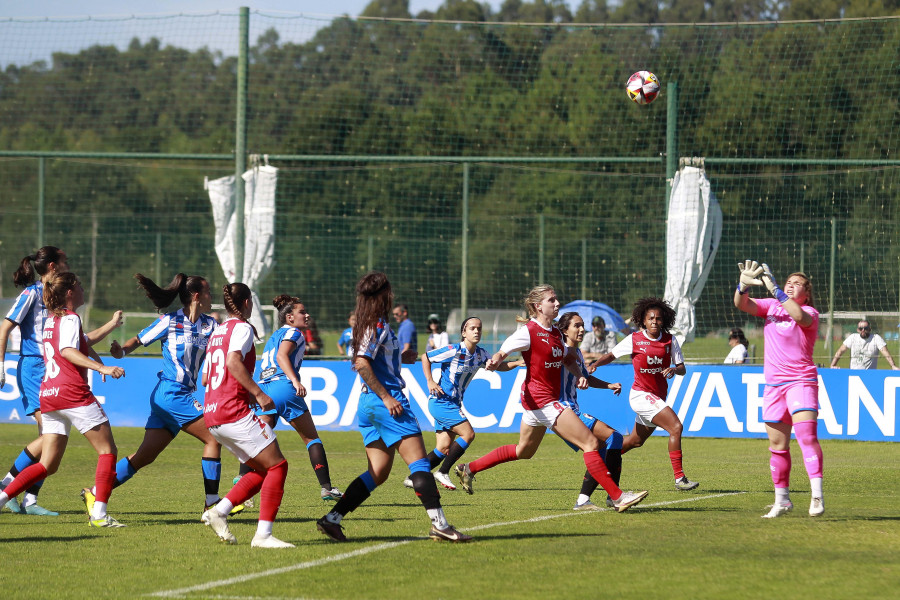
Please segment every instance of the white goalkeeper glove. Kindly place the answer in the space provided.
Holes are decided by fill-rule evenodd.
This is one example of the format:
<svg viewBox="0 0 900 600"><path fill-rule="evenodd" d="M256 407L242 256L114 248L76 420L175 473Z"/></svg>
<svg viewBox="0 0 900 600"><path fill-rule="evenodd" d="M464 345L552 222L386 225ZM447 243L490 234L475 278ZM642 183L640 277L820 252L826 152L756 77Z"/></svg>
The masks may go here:
<svg viewBox="0 0 900 600"><path fill-rule="evenodd" d="M745 294L750 286L759 286L763 285L763 281L758 277L763 273L763 269L756 261L747 260L737 264L740 272L740 277L737 291L741 294Z"/></svg>
<svg viewBox="0 0 900 600"><path fill-rule="evenodd" d="M2 363L2 361L0 361L0 389L1 389L5 386L6 378L5 367Z"/></svg>
<svg viewBox="0 0 900 600"><path fill-rule="evenodd" d="M783 290L778 285L770 269L767 264L763 263L761 266L763 271L762 280L769 291L778 301L783 303L790 299Z"/></svg>

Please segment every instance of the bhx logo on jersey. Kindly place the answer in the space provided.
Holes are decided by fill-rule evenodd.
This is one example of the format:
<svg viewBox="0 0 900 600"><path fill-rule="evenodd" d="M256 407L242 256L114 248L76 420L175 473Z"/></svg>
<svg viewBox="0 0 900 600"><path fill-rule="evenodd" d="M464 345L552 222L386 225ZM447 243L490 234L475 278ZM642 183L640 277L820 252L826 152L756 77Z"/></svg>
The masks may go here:
<svg viewBox="0 0 900 600"><path fill-rule="evenodd" d="M647 356L647 364L650 365L661 365L663 362L663 358L661 357Z"/></svg>

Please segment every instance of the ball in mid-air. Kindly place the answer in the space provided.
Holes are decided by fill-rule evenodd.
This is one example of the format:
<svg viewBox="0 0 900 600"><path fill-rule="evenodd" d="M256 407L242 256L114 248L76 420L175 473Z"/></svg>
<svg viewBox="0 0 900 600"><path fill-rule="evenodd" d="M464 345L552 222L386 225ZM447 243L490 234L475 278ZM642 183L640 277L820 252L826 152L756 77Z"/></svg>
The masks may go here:
<svg viewBox="0 0 900 600"><path fill-rule="evenodd" d="M648 104L654 101L659 94L660 86L659 81L655 74L645 70L641 70L631 75L626 85L626 90L628 95L631 100L638 104Z"/></svg>

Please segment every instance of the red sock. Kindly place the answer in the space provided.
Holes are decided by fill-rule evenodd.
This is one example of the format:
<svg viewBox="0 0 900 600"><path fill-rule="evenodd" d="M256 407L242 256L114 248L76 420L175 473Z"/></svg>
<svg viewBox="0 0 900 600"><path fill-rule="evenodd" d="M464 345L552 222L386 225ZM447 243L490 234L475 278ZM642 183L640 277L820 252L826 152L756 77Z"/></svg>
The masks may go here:
<svg viewBox="0 0 900 600"><path fill-rule="evenodd" d="M42 480L47 477L47 470L40 462L33 464L21 471L9 485L3 490L9 498L15 497L35 483Z"/></svg>
<svg viewBox="0 0 900 600"><path fill-rule="evenodd" d="M260 515L259 520L264 521L274 521L277 515L284 493L284 486L288 470L288 464L286 460L282 460L280 463L268 469L261 489L260 498Z"/></svg>
<svg viewBox="0 0 900 600"><path fill-rule="evenodd" d="M685 476L682 467L682 451L678 450L679 451L670 451L669 455L673 470L675 479L678 480Z"/></svg>
<svg viewBox="0 0 900 600"><path fill-rule="evenodd" d="M615 483L611 477L607 467L597 450L583 453L583 459L589 473L609 495L613 500L617 500L621 496L622 491Z"/></svg>
<svg viewBox="0 0 900 600"><path fill-rule="evenodd" d="M245 502L259 492L263 484L264 479L264 475L256 471L251 471L240 478L238 482L229 492L225 497L236 506Z"/></svg>
<svg viewBox="0 0 900 600"><path fill-rule="evenodd" d="M502 446L497 448L486 455L469 463L468 468L472 474L485 470L506 462L517 460L515 444Z"/></svg>
<svg viewBox="0 0 900 600"><path fill-rule="evenodd" d="M98 458L95 476L95 500L99 502L108 502L116 477L116 472L115 467L117 458L115 454L100 454Z"/></svg>

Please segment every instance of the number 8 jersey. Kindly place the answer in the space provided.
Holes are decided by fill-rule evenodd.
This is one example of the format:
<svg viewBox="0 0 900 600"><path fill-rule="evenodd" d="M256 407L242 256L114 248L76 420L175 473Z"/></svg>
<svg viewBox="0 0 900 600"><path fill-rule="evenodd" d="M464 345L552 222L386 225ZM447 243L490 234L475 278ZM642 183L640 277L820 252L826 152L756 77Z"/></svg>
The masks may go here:
<svg viewBox="0 0 900 600"><path fill-rule="evenodd" d="M80 317L74 312L66 310L66 314L62 317L52 315L45 321L42 335L43 353L45 365L45 374L40 389L40 407L42 413L88 405L96 401L87 382L87 369L77 367L63 357L61 351L66 348L74 348L87 357L89 344L83 333Z"/></svg>
<svg viewBox="0 0 900 600"><path fill-rule="evenodd" d="M235 379L226 366L227 355L231 352L239 352L249 377L254 371L256 356L253 329L247 322L236 318L229 318L215 329L209 340L207 348L207 369L208 373L207 386L204 403L204 418L207 428L227 423L233 423L251 413L249 406L250 398L248 391Z"/></svg>

